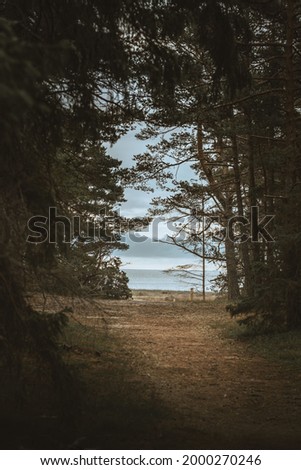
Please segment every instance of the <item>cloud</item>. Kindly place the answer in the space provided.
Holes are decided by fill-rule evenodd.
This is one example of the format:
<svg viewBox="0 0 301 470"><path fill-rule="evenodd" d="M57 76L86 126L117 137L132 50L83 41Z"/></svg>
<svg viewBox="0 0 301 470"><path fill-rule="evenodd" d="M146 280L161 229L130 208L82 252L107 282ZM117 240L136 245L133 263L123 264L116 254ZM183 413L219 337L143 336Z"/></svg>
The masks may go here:
<svg viewBox="0 0 301 470"><path fill-rule="evenodd" d="M145 216L150 206L151 201L153 197L153 193L149 194L148 193L132 189L125 189L125 196L126 202L121 205L120 211L121 215L125 217L141 217Z"/></svg>
<svg viewBox="0 0 301 470"><path fill-rule="evenodd" d="M145 234L141 233L131 233L125 237L125 243L129 243L129 249L126 253L132 256L143 256L144 258L151 257L159 257L176 258L183 257L187 256L184 251L177 247L158 241L151 240L150 238L146 238ZM193 257L194 259L197 257Z"/></svg>
<svg viewBox="0 0 301 470"><path fill-rule="evenodd" d="M191 260L187 260L184 258L176 258L154 257L150 258L134 257L127 257L122 257L123 266L126 270L130 269L149 270L165 270L174 268L180 265L195 265Z"/></svg>
<svg viewBox="0 0 301 470"><path fill-rule="evenodd" d="M145 237L145 234L141 233L127 235L124 240L129 246L129 250L120 252L116 251L116 256L119 256L127 268L138 269L168 269L177 265L190 264L196 264L199 262L199 258L190 254L179 248L159 241L154 241Z"/></svg>

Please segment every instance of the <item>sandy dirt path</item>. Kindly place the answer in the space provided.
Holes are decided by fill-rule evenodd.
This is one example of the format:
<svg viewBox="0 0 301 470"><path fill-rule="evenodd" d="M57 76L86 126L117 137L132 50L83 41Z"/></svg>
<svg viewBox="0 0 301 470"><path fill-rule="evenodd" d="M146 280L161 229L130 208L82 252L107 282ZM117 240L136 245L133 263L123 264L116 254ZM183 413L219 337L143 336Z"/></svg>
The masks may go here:
<svg viewBox="0 0 301 470"><path fill-rule="evenodd" d="M266 360L249 351L248 344L227 338L218 326L220 322L231 322L220 305L213 302L202 303L178 302L126 301L122 302L100 302L105 311L105 319L109 334L120 342L120 355L129 358L132 372L126 380L142 382L146 393L154 394L172 411L167 418L158 421L157 430L158 440L171 430L183 436L186 447L190 436L192 448L299 448L301 443L301 370L287 370L283 363Z"/></svg>
<svg viewBox="0 0 301 470"><path fill-rule="evenodd" d="M64 349L66 359L81 378L86 391L84 421L72 437L85 436L87 448L216 449L272 449L301 448L301 369L291 361L287 363L262 357L250 346L250 342L239 340L228 333L235 323L225 311L225 306L221 301L191 302L180 297L174 301L161 295L157 298L152 295L135 296L134 300L120 301L110 301L100 300L93 303L74 300L72 316L76 331L74 343ZM71 301L67 298L47 300L46 311L56 311ZM87 348L83 341L78 343L78 325L82 325L88 332Z"/></svg>

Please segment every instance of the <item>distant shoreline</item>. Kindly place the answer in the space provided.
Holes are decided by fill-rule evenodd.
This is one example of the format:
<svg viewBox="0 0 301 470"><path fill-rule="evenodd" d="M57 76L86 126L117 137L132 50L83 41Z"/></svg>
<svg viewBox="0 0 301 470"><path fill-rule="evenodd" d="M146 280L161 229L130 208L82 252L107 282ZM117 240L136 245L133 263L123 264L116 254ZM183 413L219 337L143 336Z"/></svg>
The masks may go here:
<svg viewBox="0 0 301 470"><path fill-rule="evenodd" d="M132 300L151 301L185 301L189 301L193 300L195 301L199 301L203 300L203 292L193 292L192 298L190 289L185 291L181 290L163 290L137 289L131 289L132 295ZM205 292L205 300L213 300L217 298L218 294L211 292Z"/></svg>
<svg viewBox="0 0 301 470"><path fill-rule="evenodd" d="M191 288L187 288L187 290L171 289L146 289L134 288L130 288L131 291L142 292L170 292L181 293L190 292L191 290ZM194 288L194 293L197 295L202 295L202 291L198 290L197 292ZM206 289L205 293L208 294L213 294L213 292L211 291L207 291Z"/></svg>

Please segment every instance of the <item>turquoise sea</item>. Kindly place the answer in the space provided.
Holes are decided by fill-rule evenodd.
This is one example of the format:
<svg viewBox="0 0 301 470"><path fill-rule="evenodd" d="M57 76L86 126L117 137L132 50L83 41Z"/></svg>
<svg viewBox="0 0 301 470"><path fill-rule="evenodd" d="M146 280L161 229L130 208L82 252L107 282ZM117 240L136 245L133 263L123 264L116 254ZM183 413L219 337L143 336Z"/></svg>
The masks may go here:
<svg viewBox="0 0 301 470"><path fill-rule="evenodd" d="M143 290L157 290L180 291L187 291L193 287L197 290L202 290L202 276L201 271L192 271L192 275L182 276L177 275L174 273L171 274L164 271L145 269L129 269L123 268L129 279L129 285L130 289ZM206 291L212 291L210 280L214 279L219 273L219 271L208 271L206 274Z"/></svg>

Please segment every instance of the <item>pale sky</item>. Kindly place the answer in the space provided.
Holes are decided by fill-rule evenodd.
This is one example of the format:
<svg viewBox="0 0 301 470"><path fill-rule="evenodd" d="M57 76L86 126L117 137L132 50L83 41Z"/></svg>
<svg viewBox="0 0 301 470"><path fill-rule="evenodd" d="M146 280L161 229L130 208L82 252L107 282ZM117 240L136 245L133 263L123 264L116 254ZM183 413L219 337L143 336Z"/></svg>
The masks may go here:
<svg viewBox="0 0 301 470"><path fill-rule="evenodd" d="M139 233L136 237L132 235L128 235L124 241L129 244L129 250L117 253L126 268L137 269L158 269L162 270L186 264L196 264L200 262L199 258L188 253L177 247L151 240L157 237L157 232L160 238L164 237L168 232L163 221L158 224L158 232L151 227L143 233ZM163 194L162 190L154 187L155 191L152 193L130 189L125 189L125 198L127 201L121 206L120 213L126 217L141 217L145 216L150 205L152 198ZM123 167L131 167L133 155L143 153L146 149L146 144L151 142L141 141L135 138L136 131L130 131L111 147L107 146L107 150L108 154L122 161ZM145 237L140 240L139 237ZM147 237L147 240L141 241ZM212 265L209 269L213 269Z"/></svg>

